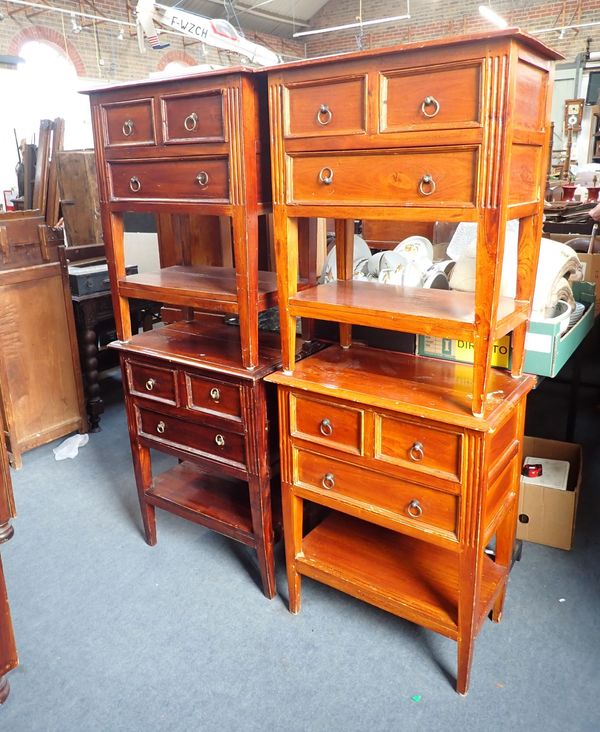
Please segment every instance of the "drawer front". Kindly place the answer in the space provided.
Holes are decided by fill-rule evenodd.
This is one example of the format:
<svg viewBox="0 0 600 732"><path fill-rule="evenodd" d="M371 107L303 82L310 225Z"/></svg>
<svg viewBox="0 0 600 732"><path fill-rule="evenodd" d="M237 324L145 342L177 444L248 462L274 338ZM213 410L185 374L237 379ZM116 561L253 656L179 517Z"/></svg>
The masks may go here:
<svg viewBox="0 0 600 732"><path fill-rule="evenodd" d="M393 417L375 414L375 457L380 460L421 472L431 473L456 482L461 480L462 434L444 431L419 423L401 420Z"/></svg>
<svg viewBox="0 0 600 732"><path fill-rule="evenodd" d="M151 400L176 406L178 402L177 395L177 371L134 362L126 362L126 368L128 387L130 394Z"/></svg>
<svg viewBox="0 0 600 732"><path fill-rule="evenodd" d="M362 455L364 451L363 446L363 432L364 414L362 410L347 407L298 395L292 394L290 398L290 427L292 436L341 450L349 453Z"/></svg>
<svg viewBox="0 0 600 732"><path fill-rule="evenodd" d="M456 535L459 500L458 496L415 485L319 455L297 449L296 453L294 482L297 486L344 501L364 510L381 509L393 513L396 519L413 526L422 526L433 527Z"/></svg>
<svg viewBox="0 0 600 732"><path fill-rule="evenodd" d="M188 200L197 201L202 200L224 202L229 201L228 169L227 158L213 158L187 159L175 161L166 161L114 162L109 164L112 197L116 199L143 200Z"/></svg>
<svg viewBox="0 0 600 732"><path fill-rule="evenodd" d="M138 424L140 435L152 440L159 444L169 444L179 449L243 467L245 462L244 436L230 433L224 430L182 420L143 409L139 409Z"/></svg>
<svg viewBox="0 0 600 732"><path fill-rule="evenodd" d="M108 104L103 106L105 143L108 147L146 145L152 145L156 143L153 113L153 106L151 98L131 102Z"/></svg>
<svg viewBox="0 0 600 732"><path fill-rule="evenodd" d="M421 68L382 72L380 79L381 104L380 113L380 131L384 133L436 128L441 129L480 126L481 70L481 63L450 65L435 69Z"/></svg>
<svg viewBox="0 0 600 732"><path fill-rule="evenodd" d="M198 376L194 374L185 373L187 408L191 410L211 413L241 421L241 387L236 385Z"/></svg>
<svg viewBox="0 0 600 732"><path fill-rule="evenodd" d="M422 152L390 151L386 154L376 153L326 154L289 156L290 180L288 202L293 204L370 205L416 206L433 207L450 206L473 207L475 203L477 174L477 148L465 148L445 150L429 150Z"/></svg>
<svg viewBox="0 0 600 732"><path fill-rule="evenodd" d="M360 134L366 133L367 107L367 77L363 75L353 77L309 82L286 86L284 94L284 134L286 138L330 136L337 135Z"/></svg>
<svg viewBox="0 0 600 732"><path fill-rule="evenodd" d="M224 142L226 138L225 134L223 94L221 90L213 90L208 92L183 95L166 96L161 98L161 104L165 143L206 142Z"/></svg>

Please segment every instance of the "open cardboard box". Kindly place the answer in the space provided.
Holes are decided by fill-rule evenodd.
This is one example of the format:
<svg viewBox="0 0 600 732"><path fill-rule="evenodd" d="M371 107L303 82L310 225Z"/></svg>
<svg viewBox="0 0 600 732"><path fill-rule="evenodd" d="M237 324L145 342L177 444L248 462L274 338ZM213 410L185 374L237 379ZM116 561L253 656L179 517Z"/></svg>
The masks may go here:
<svg viewBox="0 0 600 732"><path fill-rule="evenodd" d="M577 507L581 487L582 465L581 446L577 444L524 436L522 458L529 456L569 461L569 473L566 491L547 487L542 484L536 485L521 482L519 502L519 516L517 526L517 538L528 541L566 550L572 549Z"/></svg>
<svg viewBox="0 0 600 732"><path fill-rule="evenodd" d="M553 378L560 370L592 328L594 323L595 284L585 282L573 282L573 291L575 300L584 304L586 308L583 317L571 328L564 333L560 333L560 325L556 323L530 321L525 342L525 351L524 372ZM416 339L416 355L426 356L469 363L473 363L473 344L463 340L453 340L430 336L418 335ZM510 336L506 336L494 343L492 366L510 368Z"/></svg>

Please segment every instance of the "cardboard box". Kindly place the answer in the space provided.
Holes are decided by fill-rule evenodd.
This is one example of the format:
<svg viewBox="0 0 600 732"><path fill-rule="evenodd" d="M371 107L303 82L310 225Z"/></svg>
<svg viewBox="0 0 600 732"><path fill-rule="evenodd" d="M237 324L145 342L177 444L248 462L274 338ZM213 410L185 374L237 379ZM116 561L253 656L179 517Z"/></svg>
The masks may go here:
<svg viewBox="0 0 600 732"><path fill-rule="evenodd" d="M474 363L474 352L473 343L465 340L454 340L430 336L419 335L417 341L417 355L421 355L466 363ZM494 342L492 360L492 367L510 368L510 334Z"/></svg>
<svg viewBox="0 0 600 732"><path fill-rule="evenodd" d="M582 465L581 445L525 436L523 446L523 455L535 455L541 457L567 461L570 467L566 491L539 485L533 485L521 481L519 504L519 516L517 524L517 538L528 541L566 550L572 549L577 507L581 487Z"/></svg>
<svg viewBox="0 0 600 732"><path fill-rule="evenodd" d="M530 321L525 343L525 352L524 371L531 374L552 377L557 374L579 345L593 326L594 320L595 285L587 282L574 282L573 291L576 300L587 306L582 318L564 334L560 334L560 326L556 323L549 323ZM416 349L416 355L453 360L469 363L473 363L473 345L466 341L456 341L429 336L418 335ZM492 366L510 368L510 336L506 336L494 343L494 351L492 359Z"/></svg>

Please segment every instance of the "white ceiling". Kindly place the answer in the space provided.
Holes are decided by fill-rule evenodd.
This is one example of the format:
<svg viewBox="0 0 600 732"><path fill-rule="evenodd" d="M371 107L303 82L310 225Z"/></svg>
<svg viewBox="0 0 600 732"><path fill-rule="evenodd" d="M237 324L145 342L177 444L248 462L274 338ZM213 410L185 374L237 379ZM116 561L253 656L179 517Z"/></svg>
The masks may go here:
<svg viewBox="0 0 600 732"><path fill-rule="evenodd" d="M222 0L158 0L167 5L172 5L202 15L215 18L227 18L235 27L241 26L242 30L273 34L285 38L291 38L294 32L303 30L308 26L308 22L317 11L326 4L329 0L233 0L229 2ZM235 14L226 10L228 6L235 10Z"/></svg>

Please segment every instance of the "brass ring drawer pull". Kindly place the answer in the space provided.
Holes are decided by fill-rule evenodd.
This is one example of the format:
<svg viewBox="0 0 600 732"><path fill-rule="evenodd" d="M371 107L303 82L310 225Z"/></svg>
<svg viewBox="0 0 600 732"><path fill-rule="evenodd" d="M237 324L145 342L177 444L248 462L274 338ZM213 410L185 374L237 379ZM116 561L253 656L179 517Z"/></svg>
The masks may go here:
<svg viewBox="0 0 600 732"><path fill-rule="evenodd" d="M198 119L198 115L194 112L193 112L185 118L184 122L184 126L187 132L191 132L195 130L197 126Z"/></svg>
<svg viewBox="0 0 600 732"><path fill-rule="evenodd" d="M166 426L164 421L160 421L157 425L156 430L159 434L163 434L165 432Z"/></svg>
<svg viewBox="0 0 600 732"><path fill-rule="evenodd" d="M215 437L215 442L217 446L221 447L225 446L225 439L223 435L218 433Z"/></svg>
<svg viewBox="0 0 600 732"><path fill-rule="evenodd" d="M330 185L333 181L334 172L330 167L326 166L320 170L318 177L320 182L326 185Z"/></svg>
<svg viewBox="0 0 600 732"><path fill-rule="evenodd" d="M209 180L209 176L207 172L206 171L202 171L196 176L196 180L200 186L205 186L208 184Z"/></svg>
<svg viewBox="0 0 600 732"><path fill-rule="evenodd" d="M214 387L210 389L210 396L213 401L218 402L220 399L220 391L218 388Z"/></svg>
<svg viewBox="0 0 600 732"><path fill-rule="evenodd" d="M436 184L434 180L430 174L426 174L422 176L419 182L418 189L420 194L424 196L428 196L433 194L436 189Z"/></svg>
<svg viewBox="0 0 600 732"><path fill-rule="evenodd" d="M133 120L129 119L128 119L126 120L125 120L122 126L122 131L124 136L128 137L132 135L134 131L134 124Z"/></svg>
<svg viewBox="0 0 600 732"><path fill-rule="evenodd" d="M132 176L129 181L129 187L131 191L135 193L140 191L142 187L141 182L136 176Z"/></svg>
<svg viewBox="0 0 600 732"><path fill-rule="evenodd" d="M422 443L417 441L410 447L409 452L409 458L415 462L420 462L424 457L424 447Z"/></svg>
<svg viewBox="0 0 600 732"><path fill-rule="evenodd" d="M328 473L323 476L321 483L322 487L327 490L332 490L335 486L335 481L333 473Z"/></svg>
<svg viewBox="0 0 600 732"><path fill-rule="evenodd" d="M152 378L150 378L146 381L145 386L148 391L152 391L156 385L156 380Z"/></svg>
<svg viewBox="0 0 600 732"><path fill-rule="evenodd" d="M329 419L325 418L321 422L319 426L319 431L320 429L321 434L327 437L331 436L333 433L333 426Z"/></svg>
<svg viewBox="0 0 600 732"><path fill-rule="evenodd" d="M406 509L408 514L413 518L418 518L422 516L423 510L418 500L415 499L411 500Z"/></svg>
<svg viewBox="0 0 600 732"><path fill-rule="evenodd" d="M316 116L317 121L320 125L324 126L330 123L332 119L333 114L327 104L321 104Z"/></svg>
<svg viewBox="0 0 600 732"><path fill-rule="evenodd" d="M426 96L421 105L421 110L423 115L428 118L433 118L439 113L440 109L440 105L438 101L432 96ZM426 111L430 108L432 108L431 112Z"/></svg>

